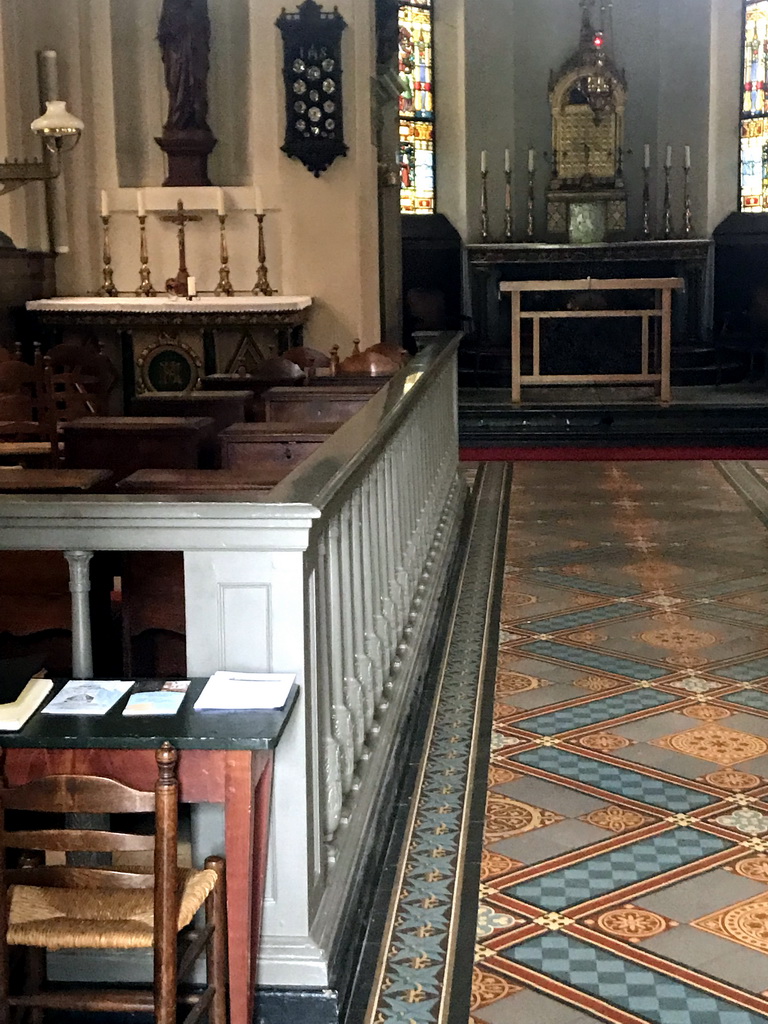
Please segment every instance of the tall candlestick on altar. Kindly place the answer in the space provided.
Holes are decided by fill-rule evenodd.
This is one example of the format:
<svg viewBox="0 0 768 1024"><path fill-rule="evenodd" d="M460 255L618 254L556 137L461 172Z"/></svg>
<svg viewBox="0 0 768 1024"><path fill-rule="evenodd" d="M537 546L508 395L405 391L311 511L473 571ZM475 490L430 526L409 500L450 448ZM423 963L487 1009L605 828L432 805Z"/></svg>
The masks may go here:
<svg viewBox="0 0 768 1024"><path fill-rule="evenodd" d="M512 177L510 155L509 149L505 149L505 165L504 178L505 182L504 203L504 237L507 244L513 240L512 190Z"/></svg>

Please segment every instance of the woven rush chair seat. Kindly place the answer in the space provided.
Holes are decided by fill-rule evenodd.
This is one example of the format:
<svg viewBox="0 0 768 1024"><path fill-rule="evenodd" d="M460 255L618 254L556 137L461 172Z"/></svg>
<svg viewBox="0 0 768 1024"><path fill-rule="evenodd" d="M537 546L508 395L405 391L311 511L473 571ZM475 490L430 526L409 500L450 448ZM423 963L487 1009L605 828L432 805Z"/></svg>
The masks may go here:
<svg viewBox="0 0 768 1024"><path fill-rule="evenodd" d="M153 889L131 890L100 888L77 890L15 885L10 888L10 908L7 940L9 945L43 946L49 950L81 948L116 949L152 948L154 941ZM216 885L218 874L212 870L179 869L177 894L178 904L178 930L188 926ZM94 870L95 882L102 874Z"/></svg>
<svg viewBox="0 0 768 1024"><path fill-rule="evenodd" d="M154 753L158 771L153 791L136 789L110 777L80 774L52 774L11 786L0 776L0 923L0 966L0 1024L42 1024L44 1010L83 1012L152 1012L156 1024L179 1024L207 1019L210 1024L227 1024L227 932L224 860L209 856L202 871L179 866L178 858L178 752L167 741ZM110 950L110 964L117 950L152 949L154 967L152 985L99 985L98 974L80 985L57 985L46 977L46 952L65 949ZM205 955L208 981L202 990L188 978L194 965ZM26 960L24 970L10 970L10 947Z"/></svg>

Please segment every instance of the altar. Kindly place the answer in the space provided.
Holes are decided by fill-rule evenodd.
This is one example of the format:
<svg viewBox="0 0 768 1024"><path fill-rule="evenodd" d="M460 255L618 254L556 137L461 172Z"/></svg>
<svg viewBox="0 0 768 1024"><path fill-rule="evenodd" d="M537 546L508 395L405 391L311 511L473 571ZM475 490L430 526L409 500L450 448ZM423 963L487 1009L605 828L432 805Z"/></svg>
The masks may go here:
<svg viewBox="0 0 768 1024"><path fill-rule="evenodd" d="M563 281L591 278L681 278L684 286L674 294L671 314L672 362L674 367L676 346L705 344L710 320L706 285L711 248L709 239L665 239L581 244L523 243L484 243L467 245L473 318L473 332L478 353L484 353L484 379L475 381L469 386L507 387L509 379L509 343L511 324L511 306L509 298L500 291L503 282L544 280ZM498 379L494 380L491 365L496 358L498 362Z"/></svg>
<svg viewBox="0 0 768 1024"><path fill-rule="evenodd" d="M26 309L36 316L47 346L66 340L92 343L111 357L121 372L124 402L137 395L161 392L180 392L198 389L203 378L211 374L248 374L262 361L302 342L302 329L312 306L311 296L252 295L232 296L197 295L192 298L162 295L151 297L120 296L112 297L62 297L27 302Z"/></svg>

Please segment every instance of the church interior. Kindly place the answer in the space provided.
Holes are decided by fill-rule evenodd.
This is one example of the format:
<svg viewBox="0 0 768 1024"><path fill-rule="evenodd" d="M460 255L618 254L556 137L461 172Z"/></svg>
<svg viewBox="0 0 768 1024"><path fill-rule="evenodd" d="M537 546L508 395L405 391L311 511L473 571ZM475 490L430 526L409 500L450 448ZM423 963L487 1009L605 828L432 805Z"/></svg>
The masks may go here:
<svg viewBox="0 0 768 1024"><path fill-rule="evenodd" d="M768 0L291 0L0 0L0 555L0 1024L91 1021L236 1024L729 1024L768 1023L768 302ZM35 819L46 811L58 816L50 834Z"/></svg>

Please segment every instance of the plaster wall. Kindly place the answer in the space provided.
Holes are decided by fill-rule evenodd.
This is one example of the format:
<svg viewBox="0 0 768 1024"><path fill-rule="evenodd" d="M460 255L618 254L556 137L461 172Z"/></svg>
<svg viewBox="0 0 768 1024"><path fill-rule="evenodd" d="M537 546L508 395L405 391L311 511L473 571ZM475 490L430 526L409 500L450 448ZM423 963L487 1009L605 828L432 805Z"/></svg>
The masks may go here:
<svg viewBox="0 0 768 1024"><path fill-rule="evenodd" d="M282 7L280 0L209 0L212 29L209 120L219 142L209 163L210 179L226 190L231 277L236 290L249 291L255 279L257 262L252 182L259 184L266 209L267 259L271 284L283 294L311 294L316 305L305 335L306 344L325 349L338 343L344 355L358 336L365 347L379 340L378 261L378 222L376 206L376 155L371 126L371 81L375 60L372 4L346 0L338 5L349 26L343 36L346 157L339 159L318 179L280 151L284 126L281 41L274 22ZM0 41L5 62L0 80L0 139L13 156L38 156L38 144L26 127L38 112L35 53L45 47L58 51L60 93L87 124L79 146L64 159L70 252L57 260L58 294L83 295L95 292L100 283L101 252L100 189L107 189L112 215L110 229L115 283L120 291L132 291L138 283L138 233L135 215L137 186L156 190L148 194L148 243L155 287L177 272L176 228L158 217L175 207L177 189L158 190L165 175L162 155L154 140L165 118L166 96L155 28L162 0L24 0L0 0ZM48 249L43 185L35 182L14 193L0 203L0 225L20 248ZM215 190L194 200L204 220L187 228L187 262L200 290L213 290L218 278L218 227Z"/></svg>

